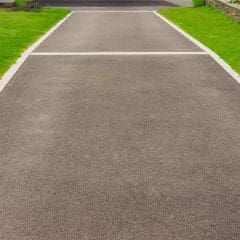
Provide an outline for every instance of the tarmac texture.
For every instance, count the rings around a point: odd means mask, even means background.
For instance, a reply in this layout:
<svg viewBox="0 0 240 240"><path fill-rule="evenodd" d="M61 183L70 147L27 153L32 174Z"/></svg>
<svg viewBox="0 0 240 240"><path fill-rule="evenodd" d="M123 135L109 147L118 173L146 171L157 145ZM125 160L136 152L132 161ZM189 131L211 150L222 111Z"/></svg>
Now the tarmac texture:
<svg viewBox="0 0 240 240"><path fill-rule="evenodd" d="M1 93L0 98L0 143L0 240L188 240L239 240L240 233L240 85L207 55L188 55L190 51L198 52L202 51L161 20L151 13L73 13L73 15L36 49L39 56L30 56ZM186 51L184 55L162 55L72 56L50 55L67 51L72 52L113 51ZM40 56L45 52L49 52L50 56Z"/></svg>
<svg viewBox="0 0 240 240"><path fill-rule="evenodd" d="M63 25L42 44L35 50L38 52L61 52L65 51L76 52L81 51L85 52L106 51L187 51L202 51L187 39L164 22L151 12L128 12L124 13L108 12L75 12Z"/></svg>

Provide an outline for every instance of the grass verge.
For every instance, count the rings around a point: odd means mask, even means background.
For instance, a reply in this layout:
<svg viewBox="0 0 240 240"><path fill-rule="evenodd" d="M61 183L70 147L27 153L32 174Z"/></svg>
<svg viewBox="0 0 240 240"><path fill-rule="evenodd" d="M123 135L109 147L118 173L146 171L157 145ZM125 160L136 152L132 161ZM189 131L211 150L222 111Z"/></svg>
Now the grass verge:
<svg viewBox="0 0 240 240"><path fill-rule="evenodd" d="M20 56L22 52L34 42L49 29L57 23L61 19L69 13L70 11L66 9L48 8L44 8L39 10L33 11L18 11L0 10L0 74L0 79L7 70L16 60Z"/></svg>
<svg viewBox="0 0 240 240"><path fill-rule="evenodd" d="M215 52L231 66L235 70L240 74L240 24L234 20L220 12L208 6L195 8L191 7L177 8L161 9L157 12L167 18L174 23Z"/></svg>

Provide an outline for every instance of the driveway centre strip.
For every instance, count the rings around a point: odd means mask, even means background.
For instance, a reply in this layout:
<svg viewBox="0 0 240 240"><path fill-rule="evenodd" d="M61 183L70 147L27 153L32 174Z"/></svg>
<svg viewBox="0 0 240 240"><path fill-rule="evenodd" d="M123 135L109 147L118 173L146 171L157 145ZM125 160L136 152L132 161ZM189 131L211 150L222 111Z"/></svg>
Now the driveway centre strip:
<svg viewBox="0 0 240 240"><path fill-rule="evenodd" d="M208 55L208 53L204 52L32 52L31 55L36 56L97 56L116 55Z"/></svg>

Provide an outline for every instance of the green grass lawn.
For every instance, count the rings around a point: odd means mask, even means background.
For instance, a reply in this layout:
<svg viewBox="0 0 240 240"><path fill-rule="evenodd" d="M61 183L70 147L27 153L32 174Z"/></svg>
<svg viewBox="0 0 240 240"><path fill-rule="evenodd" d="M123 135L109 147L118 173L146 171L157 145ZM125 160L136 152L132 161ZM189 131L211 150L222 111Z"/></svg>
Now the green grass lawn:
<svg viewBox="0 0 240 240"><path fill-rule="evenodd" d="M19 11L15 12L15 11L0 10L0 79L6 71L16 60L20 56L22 52L62 18L67 15L71 11L64 9L45 8L37 11Z"/></svg>
<svg viewBox="0 0 240 240"><path fill-rule="evenodd" d="M204 6L205 7L191 8L193 7L176 8L162 9L157 12L159 13L167 18L174 23L215 52L239 73L240 73L240 24L234 20L220 12L210 7Z"/></svg>

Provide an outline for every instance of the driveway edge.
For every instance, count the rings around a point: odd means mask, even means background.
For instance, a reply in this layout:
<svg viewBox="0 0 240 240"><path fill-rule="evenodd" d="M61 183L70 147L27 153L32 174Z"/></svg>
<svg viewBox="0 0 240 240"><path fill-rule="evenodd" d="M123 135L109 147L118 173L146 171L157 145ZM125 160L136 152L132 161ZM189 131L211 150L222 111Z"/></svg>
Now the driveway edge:
<svg viewBox="0 0 240 240"><path fill-rule="evenodd" d="M200 48L204 51L208 53L215 61L216 62L228 73L240 84L240 75L234 70L233 70L231 66L227 63L217 54L199 41L183 30L176 25L172 22L167 19L163 16L158 13L157 11L153 11L154 14L168 24L173 28L184 36Z"/></svg>
<svg viewBox="0 0 240 240"><path fill-rule="evenodd" d="M0 93L12 78L18 70L28 57L44 40L48 38L48 36L52 34L59 26L71 16L73 12L70 12L68 15L61 20L49 30L35 42L21 54L21 55L16 61L7 71L0 80Z"/></svg>

